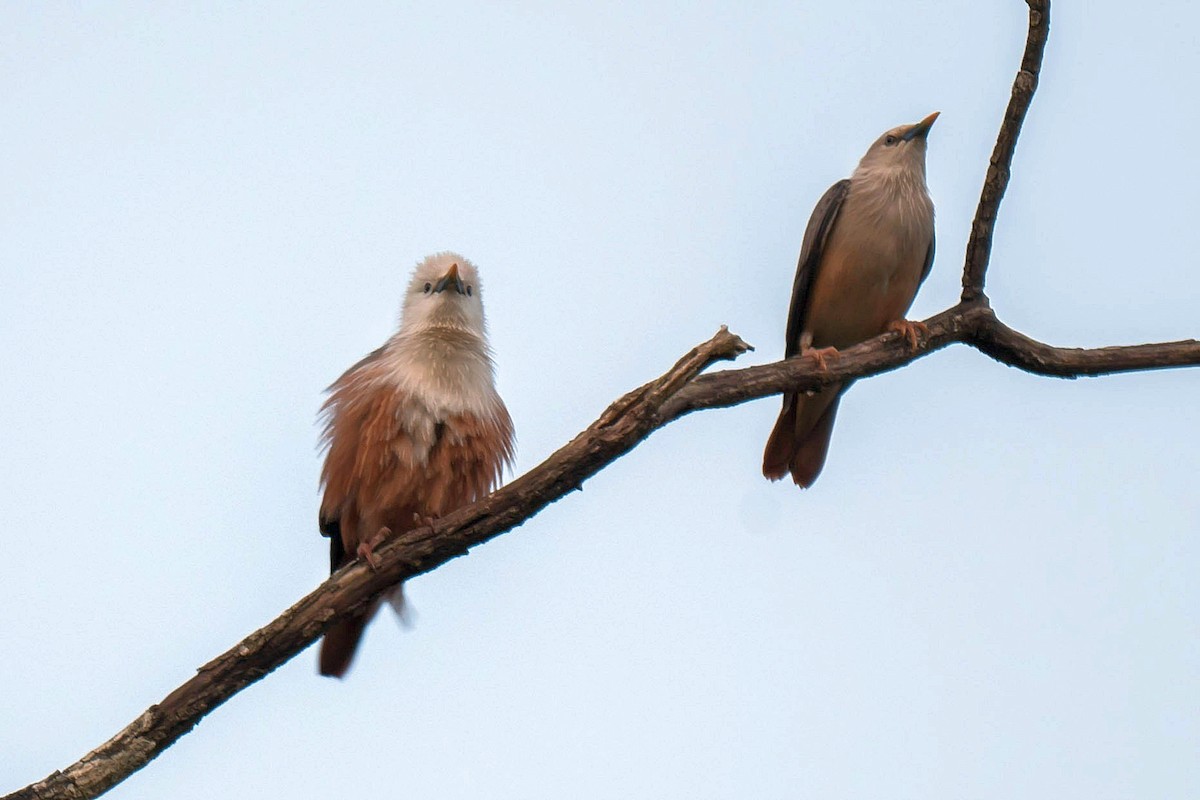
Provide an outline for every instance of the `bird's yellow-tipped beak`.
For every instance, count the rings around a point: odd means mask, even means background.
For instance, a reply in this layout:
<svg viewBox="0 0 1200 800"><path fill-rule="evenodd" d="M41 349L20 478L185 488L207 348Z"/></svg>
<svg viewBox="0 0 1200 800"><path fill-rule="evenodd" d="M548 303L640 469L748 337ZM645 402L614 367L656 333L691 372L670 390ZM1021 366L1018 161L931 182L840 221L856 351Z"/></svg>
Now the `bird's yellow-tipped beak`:
<svg viewBox="0 0 1200 800"><path fill-rule="evenodd" d="M458 294L465 294L465 287L459 275L457 263L454 263L443 277L439 279L434 288L434 293L439 293L452 286Z"/></svg>
<svg viewBox="0 0 1200 800"><path fill-rule="evenodd" d="M928 136L927 135L933 124L941 113L935 111L909 129L902 137L905 141L910 141L915 138Z"/></svg>

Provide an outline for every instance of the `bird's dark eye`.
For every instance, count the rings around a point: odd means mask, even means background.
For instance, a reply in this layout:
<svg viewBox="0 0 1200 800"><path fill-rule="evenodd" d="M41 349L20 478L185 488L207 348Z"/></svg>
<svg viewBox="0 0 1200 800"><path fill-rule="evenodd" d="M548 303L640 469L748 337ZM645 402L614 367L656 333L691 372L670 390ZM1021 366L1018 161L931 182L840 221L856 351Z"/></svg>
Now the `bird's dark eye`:
<svg viewBox="0 0 1200 800"><path fill-rule="evenodd" d="M424 291L426 294L430 293L432 289L432 285L429 281L424 284Z"/></svg>
<svg viewBox="0 0 1200 800"><path fill-rule="evenodd" d="M472 296L472 286L468 285L466 288L466 292L467 296Z"/></svg>
<svg viewBox="0 0 1200 800"><path fill-rule="evenodd" d="M896 144L898 138L894 135L888 135L885 139L885 144L890 146Z"/></svg>

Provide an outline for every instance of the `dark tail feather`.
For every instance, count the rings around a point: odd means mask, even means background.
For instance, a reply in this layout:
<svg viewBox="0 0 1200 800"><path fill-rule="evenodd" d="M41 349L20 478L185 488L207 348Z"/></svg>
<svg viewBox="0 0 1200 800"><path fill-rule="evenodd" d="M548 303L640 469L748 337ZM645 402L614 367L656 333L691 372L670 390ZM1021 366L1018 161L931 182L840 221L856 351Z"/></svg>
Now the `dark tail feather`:
<svg viewBox="0 0 1200 800"><path fill-rule="evenodd" d="M795 450L794 442L797 407L796 394L784 394L783 408L769 437L765 448L762 468L764 476L772 481L780 479L786 475Z"/></svg>
<svg viewBox="0 0 1200 800"><path fill-rule="evenodd" d="M322 676L343 677L350 665L368 620L368 615L353 615L336 623L326 631L320 647L319 660L319 671Z"/></svg>
<svg viewBox="0 0 1200 800"><path fill-rule="evenodd" d="M810 488L823 469L830 443L833 425L841 396L837 396L831 402L808 434L796 446L790 462L790 471L795 483L802 488Z"/></svg>
<svg viewBox="0 0 1200 800"><path fill-rule="evenodd" d="M324 676L343 677L350 665L370 615L353 615L337 622L327 630L321 642L319 654L319 673ZM350 560L343 546L339 521L335 519L328 521L321 519L321 529L324 534L330 536L330 572L334 572Z"/></svg>

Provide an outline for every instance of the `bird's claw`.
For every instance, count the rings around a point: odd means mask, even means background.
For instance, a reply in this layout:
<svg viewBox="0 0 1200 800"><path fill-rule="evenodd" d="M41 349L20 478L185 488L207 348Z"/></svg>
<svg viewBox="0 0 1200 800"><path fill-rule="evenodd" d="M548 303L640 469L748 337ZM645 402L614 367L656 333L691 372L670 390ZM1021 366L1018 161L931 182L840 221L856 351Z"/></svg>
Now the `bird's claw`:
<svg viewBox="0 0 1200 800"><path fill-rule="evenodd" d="M372 537L359 543L356 549L356 555L358 559L367 563L373 571L378 571L380 564L379 558L374 553L374 548L378 546L386 537L391 535L392 532L390 528L384 526Z"/></svg>
<svg viewBox="0 0 1200 800"><path fill-rule="evenodd" d="M823 347L821 348L809 348L803 351L802 357L808 358L812 360L820 371L824 372L828 371L828 365L827 360L841 355L836 347Z"/></svg>
<svg viewBox="0 0 1200 800"><path fill-rule="evenodd" d="M928 326L919 321L912 321L905 319L900 319L890 323L888 327L888 331L897 333L906 338L912 350L917 351L920 339L929 336L929 331Z"/></svg>

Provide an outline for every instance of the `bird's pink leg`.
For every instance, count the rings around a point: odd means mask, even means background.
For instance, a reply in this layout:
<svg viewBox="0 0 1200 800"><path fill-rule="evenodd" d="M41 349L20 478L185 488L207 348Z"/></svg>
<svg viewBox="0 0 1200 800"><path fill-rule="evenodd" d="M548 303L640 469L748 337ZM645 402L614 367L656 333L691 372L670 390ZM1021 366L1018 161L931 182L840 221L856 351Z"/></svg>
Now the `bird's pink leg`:
<svg viewBox="0 0 1200 800"><path fill-rule="evenodd" d="M373 570L377 570L380 562L374 551L387 537L391 536L393 532L389 526L382 526L375 535L359 543L355 553L358 559L366 562ZM435 522L435 517L413 513L413 520L417 524L413 527L432 527Z"/></svg>
<svg viewBox="0 0 1200 800"><path fill-rule="evenodd" d="M840 354L836 347L824 347L820 348L807 348L802 351L801 356L813 360L818 369L823 372L828 371L827 359L837 358Z"/></svg>
<svg viewBox="0 0 1200 800"><path fill-rule="evenodd" d="M925 337L929 335L929 329L923 322L904 319L899 319L888 324L888 331L899 333L907 339L910 345L911 349L915 351L918 347L920 337Z"/></svg>
<svg viewBox="0 0 1200 800"><path fill-rule="evenodd" d="M373 552L375 547L379 546L392 532L389 527L383 525L375 535L366 540L360 542L356 550L356 555L358 559L364 561L370 566L372 570L378 570L379 566L379 559Z"/></svg>

